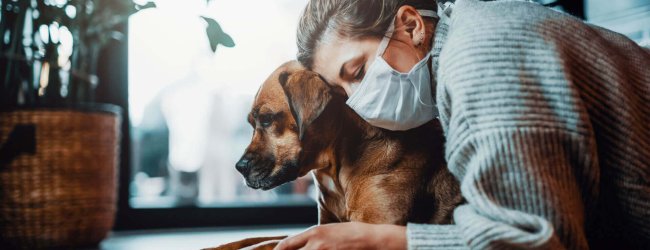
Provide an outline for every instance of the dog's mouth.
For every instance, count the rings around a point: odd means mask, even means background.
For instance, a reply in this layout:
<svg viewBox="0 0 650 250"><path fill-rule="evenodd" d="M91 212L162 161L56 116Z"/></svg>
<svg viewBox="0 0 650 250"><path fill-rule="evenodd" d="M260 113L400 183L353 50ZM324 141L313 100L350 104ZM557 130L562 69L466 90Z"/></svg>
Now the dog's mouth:
<svg viewBox="0 0 650 250"><path fill-rule="evenodd" d="M274 171L269 167L259 168L252 171L245 177L246 185L254 189L270 190L280 185L294 180L298 178L298 168L296 164L292 163L286 163L281 166L279 170Z"/></svg>
<svg viewBox="0 0 650 250"><path fill-rule="evenodd" d="M247 186L254 189L263 189L268 186L269 186L269 178L268 178L271 172L272 171L254 171L244 177Z"/></svg>

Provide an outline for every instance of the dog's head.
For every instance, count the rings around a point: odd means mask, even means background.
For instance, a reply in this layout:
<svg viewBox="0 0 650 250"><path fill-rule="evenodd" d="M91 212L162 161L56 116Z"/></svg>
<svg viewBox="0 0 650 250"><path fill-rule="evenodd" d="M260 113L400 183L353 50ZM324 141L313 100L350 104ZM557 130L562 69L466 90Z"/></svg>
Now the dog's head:
<svg viewBox="0 0 650 250"><path fill-rule="evenodd" d="M236 169L243 175L249 187L267 190L296 179L318 166L304 160L303 148L304 144L303 138L309 126L321 115L332 99L332 90L318 74L305 70L296 62L289 62L277 69L264 83L257 94L251 111L248 116L248 121L254 129L253 138L245 153L236 165ZM309 146L312 153L315 147Z"/></svg>

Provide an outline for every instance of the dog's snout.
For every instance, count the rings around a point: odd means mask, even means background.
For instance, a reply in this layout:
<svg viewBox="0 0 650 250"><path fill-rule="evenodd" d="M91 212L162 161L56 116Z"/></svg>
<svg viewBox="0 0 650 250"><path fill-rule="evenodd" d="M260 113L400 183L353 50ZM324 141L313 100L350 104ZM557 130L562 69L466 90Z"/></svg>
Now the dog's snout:
<svg viewBox="0 0 650 250"><path fill-rule="evenodd" d="M236 168L240 173L245 174L250 171L250 167L249 166L251 163L253 157L252 156L250 153L246 153L246 154L242 156L240 160L236 163Z"/></svg>

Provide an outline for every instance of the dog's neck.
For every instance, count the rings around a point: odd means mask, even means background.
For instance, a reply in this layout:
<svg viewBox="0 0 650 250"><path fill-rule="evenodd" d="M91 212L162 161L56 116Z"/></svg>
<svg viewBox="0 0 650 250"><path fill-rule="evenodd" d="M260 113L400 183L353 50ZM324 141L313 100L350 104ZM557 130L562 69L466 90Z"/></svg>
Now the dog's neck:
<svg viewBox="0 0 650 250"><path fill-rule="evenodd" d="M352 111L346 107L344 102L337 96L331 101L319 116L307 129L301 143L302 150L300 160L300 166L314 166L305 169L324 170L335 170L336 173L340 167L341 163L334 160L341 153L336 151L337 145L348 142L359 142L363 139L364 129L354 123L361 124L357 119L361 119ZM360 143L350 143L357 146Z"/></svg>
<svg viewBox="0 0 650 250"><path fill-rule="evenodd" d="M402 161L402 156L417 151L429 150L433 156L434 150L443 150L435 145L441 138L435 136L436 129L432 122L421 127L407 131L390 131L372 126L364 120L345 104L344 98L336 96L330 102L323 112L308 128L302 142L301 166L312 165L318 178L331 178L332 180L319 180L329 189L337 189L341 192L345 192L346 184L341 175L346 173L357 172L370 173L384 170ZM377 164L367 164L368 159L372 159ZM377 149L373 151L366 150L369 148ZM378 152L386 152L381 154L375 154Z"/></svg>
<svg viewBox="0 0 650 250"><path fill-rule="evenodd" d="M459 188L459 184L446 168L443 154L444 138L440 124L435 120L415 129L404 131L389 131L371 126L346 105L343 98L334 98L316 120L307 129L301 143L302 150L300 163L301 169L312 169L319 192L319 223L354 221L361 221L373 223L404 224L408 221L423 223L450 223L453 209L463 201ZM391 195L406 191L406 201L395 203Z"/></svg>

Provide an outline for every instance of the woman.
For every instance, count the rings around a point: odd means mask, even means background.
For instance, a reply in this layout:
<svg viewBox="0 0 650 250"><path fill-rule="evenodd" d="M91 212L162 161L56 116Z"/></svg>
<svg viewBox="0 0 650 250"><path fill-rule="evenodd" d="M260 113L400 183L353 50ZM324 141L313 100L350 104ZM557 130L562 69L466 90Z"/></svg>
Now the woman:
<svg viewBox="0 0 650 250"><path fill-rule="evenodd" d="M349 96L348 105L371 124L388 129L403 130L419 126L439 115L447 140L445 152L451 172L460 180L462 193L468 203L457 208L454 213L455 225L426 225L410 224L403 226L342 223L315 227L281 242L276 249L321 248L441 249L484 248L584 249L589 248L628 249L650 247L650 53L619 34L586 24L577 19L530 2L458 0L433 16L436 6L431 0L310 0L300 21L298 33L299 61L307 67L321 74L329 83Z"/></svg>

